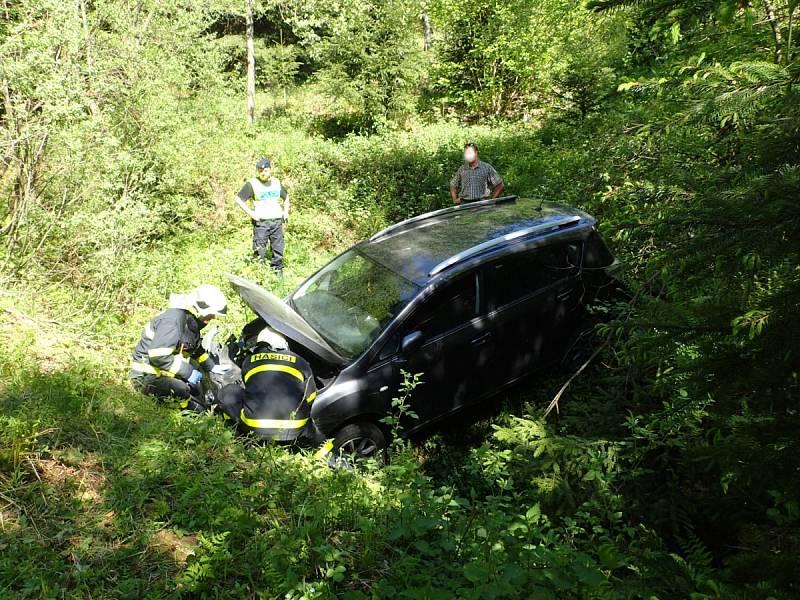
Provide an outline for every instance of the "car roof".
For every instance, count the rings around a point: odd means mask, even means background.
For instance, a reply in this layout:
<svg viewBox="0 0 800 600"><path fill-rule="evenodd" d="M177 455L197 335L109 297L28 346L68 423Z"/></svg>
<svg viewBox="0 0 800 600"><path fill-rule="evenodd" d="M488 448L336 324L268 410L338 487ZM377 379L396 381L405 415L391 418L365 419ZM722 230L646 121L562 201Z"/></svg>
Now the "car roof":
<svg viewBox="0 0 800 600"><path fill-rule="evenodd" d="M424 214L386 228L356 246L356 250L420 286L424 286L436 276L472 258L534 239L562 230L584 230L595 227L595 219L581 210L551 202L545 202L535 199L522 199L513 196L452 207Z"/></svg>

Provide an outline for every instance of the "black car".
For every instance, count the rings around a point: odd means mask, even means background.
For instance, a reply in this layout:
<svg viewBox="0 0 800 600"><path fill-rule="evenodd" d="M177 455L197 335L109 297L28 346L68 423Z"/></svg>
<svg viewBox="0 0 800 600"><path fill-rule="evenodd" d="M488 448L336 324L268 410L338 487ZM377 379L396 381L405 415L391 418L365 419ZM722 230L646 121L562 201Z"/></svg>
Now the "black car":
<svg viewBox="0 0 800 600"><path fill-rule="evenodd" d="M597 232L595 219L575 208L506 196L435 211L395 224L350 248L306 280L293 294L282 300L247 279L229 275L232 285L260 318L246 327L242 339L250 340L265 322L286 336L294 350L312 363L319 390L310 415L322 439L334 439L334 450L371 455L386 445L388 435L381 421L390 411L392 399L398 396L403 371L422 374L422 383L411 394L408 407L419 416L404 423L406 434L412 434L469 405L484 401L533 371L561 359L585 305L614 286L613 271L617 264Z"/></svg>

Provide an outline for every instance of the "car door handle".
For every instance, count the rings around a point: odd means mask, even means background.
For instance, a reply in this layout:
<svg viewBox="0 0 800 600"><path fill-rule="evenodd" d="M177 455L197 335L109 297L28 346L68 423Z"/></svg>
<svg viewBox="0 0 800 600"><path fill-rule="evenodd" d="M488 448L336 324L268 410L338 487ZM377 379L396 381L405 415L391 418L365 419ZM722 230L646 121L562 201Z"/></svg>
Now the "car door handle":
<svg viewBox="0 0 800 600"><path fill-rule="evenodd" d="M556 297L558 301L565 301L569 299L572 296L573 292L572 290L567 290L567 291L559 293Z"/></svg>
<svg viewBox="0 0 800 600"><path fill-rule="evenodd" d="M472 340L471 341L471 345L476 347L482 345L486 343L491 339L492 335L491 333L487 333Z"/></svg>

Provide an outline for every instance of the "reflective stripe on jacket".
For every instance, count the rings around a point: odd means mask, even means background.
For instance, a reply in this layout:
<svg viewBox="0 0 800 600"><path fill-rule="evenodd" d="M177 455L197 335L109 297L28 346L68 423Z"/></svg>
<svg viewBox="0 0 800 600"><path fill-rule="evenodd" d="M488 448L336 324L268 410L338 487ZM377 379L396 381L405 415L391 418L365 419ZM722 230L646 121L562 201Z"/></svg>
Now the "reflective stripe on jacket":
<svg viewBox="0 0 800 600"><path fill-rule="evenodd" d="M200 333L203 323L188 309L170 308L152 319L144 328L140 339L132 355L131 377L147 374L157 376L167 376L187 380L194 369L190 361L194 358L205 370L210 370L216 364L213 358L202 349Z"/></svg>
<svg viewBox="0 0 800 600"><path fill-rule="evenodd" d="M301 357L289 351L273 352L265 345L258 345L245 360L242 367L242 375L245 388L244 400L239 416L242 429L256 432L260 436L286 441L296 439L308 424L311 404L316 396L316 387L310 365Z"/></svg>

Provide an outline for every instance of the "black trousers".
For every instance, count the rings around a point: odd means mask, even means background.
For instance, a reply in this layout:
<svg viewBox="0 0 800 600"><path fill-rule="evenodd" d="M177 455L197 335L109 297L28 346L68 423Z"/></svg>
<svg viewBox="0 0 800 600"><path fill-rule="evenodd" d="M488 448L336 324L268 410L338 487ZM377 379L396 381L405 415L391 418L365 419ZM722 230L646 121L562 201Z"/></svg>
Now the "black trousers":
<svg viewBox="0 0 800 600"><path fill-rule="evenodd" d="M262 261L266 260L266 247L268 242L272 255L270 266L277 271L283 269L283 257L285 244L283 232L283 219L259 220L253 222L253 253L255 257Z"/></svg>
<svg viewBox="0 0 800 600"><path fill-rule="evenodd" d="M187 382L171 377L157 377L145 374L140 376L131 377L132 386L137 390L146 395L152 396L173 404L180 408L202 413L206 408L199 390L192 388Z"/></svg>
<svg viewBox="0 0 800 600"><path fill-rule="evenodd" d="M240 413L244 400L244 390L241 386L234 384L229 384L220 389L217 393L217 399L224 418L237 428L240 420Z"/></svg>
<svg viewBox="0 0 800 600"><path fill-rule="evenodd" d="M223 386L217 393L217 398L224 420L235 427L239 433L253 435L256 439L267 440L274 440L300 446L309 446L322 441L321 435L317 431L310 419L305 427L299 432L290 434L277 430L254 430L243 424L240 418L245 396L245 391L241 386L234 384Z"/></svg>

